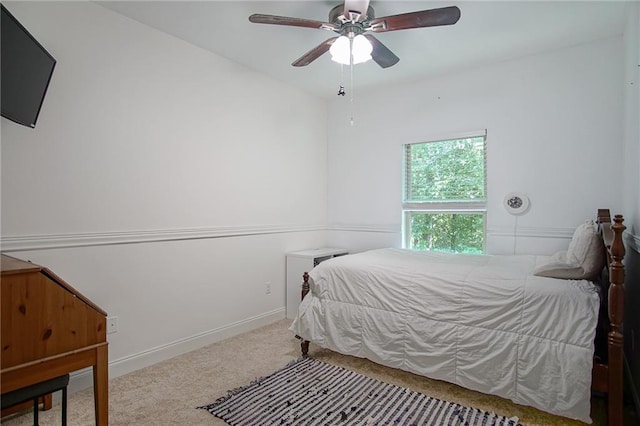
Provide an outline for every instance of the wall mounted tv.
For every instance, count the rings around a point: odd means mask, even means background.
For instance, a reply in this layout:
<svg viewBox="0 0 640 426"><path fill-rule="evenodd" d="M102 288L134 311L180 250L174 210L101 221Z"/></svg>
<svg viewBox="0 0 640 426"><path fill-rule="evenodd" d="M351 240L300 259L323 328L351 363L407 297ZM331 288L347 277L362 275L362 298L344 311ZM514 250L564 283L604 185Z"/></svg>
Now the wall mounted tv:
<svg viewBox="0 0 640 426"><path fill-rule="evenodd" d="M34 128L55 66L56 61L44 48L11 14L3 4L1 8L0 35L0 77L1 81L0 94L1 116L23 125Z"/></svg>

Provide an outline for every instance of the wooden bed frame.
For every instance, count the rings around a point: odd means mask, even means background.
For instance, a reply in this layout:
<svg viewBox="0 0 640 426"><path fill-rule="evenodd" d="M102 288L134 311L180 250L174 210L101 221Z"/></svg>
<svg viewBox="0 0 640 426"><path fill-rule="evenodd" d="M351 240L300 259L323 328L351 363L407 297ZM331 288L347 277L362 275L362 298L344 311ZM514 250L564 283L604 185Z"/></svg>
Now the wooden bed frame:
<svg viewBox="0 0 640 426"><path fill-rule="evenodd" d="M626 228L623 224L623 215L615 215L612 223L609 209L598 209L596 223L606 249L606 266L598 283L601 287L601 312L596 340L596 346L592 376L592 390L606 394L608 406L607 413L609 426L623 426L623 338L622 329L624 309L624 284L625 276L623 260L625 253L623 241L623 233ZM303 278L301 296L302 300L310 290L309 275L305 271ZM301 344L302 355L307 357L309 349L309 341L303 340Z"/></svg>
<svg viewBox="0 0 640 426"><path fill-rule="evenodd" d="M597 392L606 393L608 398L608 426L623 426L623 347L624 343L622 331L624 312L624 289L625 273L623 261L625 250L623 242L623 233L626 228L623 224L623 215L615 215L612 223L609 209L599 209L597 219L598 228L606 248L607 259L601 282L602 286L602 293L603 313L605 304L608 315L608 325L604 314L600 316L602 327L604 347L602 356L596 355L592 372L592 389ZM598 335L596 345L596 354L598 350Z"/></svg>

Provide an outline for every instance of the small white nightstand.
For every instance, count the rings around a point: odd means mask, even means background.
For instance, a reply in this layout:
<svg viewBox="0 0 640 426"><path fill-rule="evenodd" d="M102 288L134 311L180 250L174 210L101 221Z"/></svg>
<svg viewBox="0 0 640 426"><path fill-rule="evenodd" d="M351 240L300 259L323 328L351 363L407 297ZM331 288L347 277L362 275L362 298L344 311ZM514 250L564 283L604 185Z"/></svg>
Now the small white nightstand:
<svg viewBox="0 0 640 426"><path fill-rule="evenodd" d="M308 272L321 262L331 258L348 254L347 249L337 248L319 248L286 253L286 314L287 318L291 319L295 318L301 298L301 293L302 277L304 272Z"/></svg>

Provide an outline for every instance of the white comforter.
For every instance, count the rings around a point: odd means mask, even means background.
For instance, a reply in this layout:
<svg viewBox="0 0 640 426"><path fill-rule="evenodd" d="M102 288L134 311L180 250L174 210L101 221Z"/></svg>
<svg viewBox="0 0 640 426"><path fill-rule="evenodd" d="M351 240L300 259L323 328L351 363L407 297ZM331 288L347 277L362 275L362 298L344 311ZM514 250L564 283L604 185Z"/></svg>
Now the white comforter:
<svg viewBox="0 0 640 426"><path fill-rule="evenodd" d="M384 365L451 382L480 392L502 396L520 404L590 423L590 391L594 340L600 299L594 285L588 281L562 280L532 276L534 267L549 260L547 256L494 256L456 255L395 249L380 249L324 261L310 272L311 290L300 305L298 315L291 327L294 333L321 346L338 352L366 358Z"/></svg>

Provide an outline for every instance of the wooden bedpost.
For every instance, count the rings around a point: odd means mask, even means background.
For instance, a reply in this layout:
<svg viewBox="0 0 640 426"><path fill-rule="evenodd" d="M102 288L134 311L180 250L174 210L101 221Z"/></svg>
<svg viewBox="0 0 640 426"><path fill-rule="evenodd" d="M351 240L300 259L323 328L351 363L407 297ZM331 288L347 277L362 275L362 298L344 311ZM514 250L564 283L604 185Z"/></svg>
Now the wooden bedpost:
<svg viewBox="0 0 640 426"><path fill-rule="evenodd" d="M310 289L309 278L308 272L304 272L303 277L303 282L301 292L301 300L305 299L304 298L308 293ZM301 350L303 358L308 356L309 345L309 341L307 340L302 340L301 345Z"/></svg>
<svg viewBox="0 0 640 426"><path fill-rule="evenodd" d="M623 261L625 254L623 239L623 233L626 228L623 224L623 215L615 215L612 222L609 209L599 209L597 217L598 227L606 249L607 277L608 290L607 295L608 331L606 336L607 358L606 363L595 361L594 365L592 386L593 390L606 393L608 401L607 414L609 426L623 426L623 375L624 340L622 329L624 317L624 288L625 274Z"/></svg>
<svg viewBox="0 0 640 426"><path fill-rule="evenodd" d="M623 424L623 336L621 329L624 316L624 285L625 277L623 261L625 250L623 242L623 233L626 228L623 224L623 215L615 215L614 222L611 228L615 234L609 252L611 257L610 272L610 285L608 295L608 313L611 330L608 334L608 366L609 370L608 379L608 424L611 426Z"/></svg>

